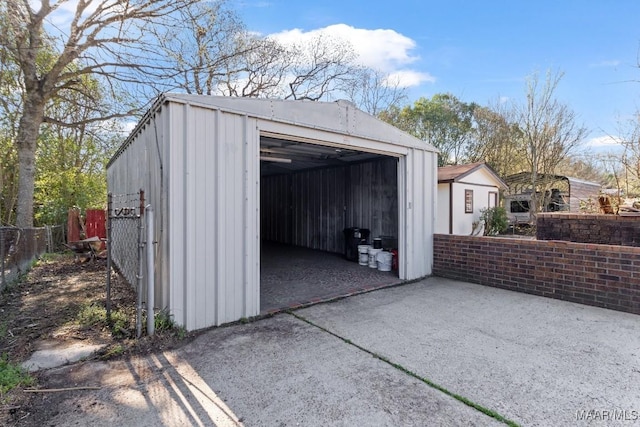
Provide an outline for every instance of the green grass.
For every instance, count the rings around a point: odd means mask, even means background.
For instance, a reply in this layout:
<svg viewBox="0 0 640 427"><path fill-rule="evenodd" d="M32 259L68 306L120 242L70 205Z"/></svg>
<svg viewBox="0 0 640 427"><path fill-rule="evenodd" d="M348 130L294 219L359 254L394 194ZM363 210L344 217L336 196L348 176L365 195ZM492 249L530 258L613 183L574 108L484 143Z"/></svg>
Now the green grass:
<svg viewBox="0 0 640 427"><path fill-rule="evenodd" d="M109 326L111 330L112 335L117 338L124 338L130 335L129 331L133 330L132 322L128 315L122 311L118 310L112 310L111 315L111 321L108 323L106 309L102 304L92 303L81 307L76 318L76 322L82 327L88 328L100 326L105 327Z"/></svg>
<svg viewBox="0 0 640 427"><path fill-rule="evenodd" d="M6 354L3 354L0 358L0 400L4 400L4 395L11 390L17 387L24 386L34 386L35 380L17 364L9 362Z"/></svg>
<svg viewBox="0 0 640 427"><path fill-rule="evenodd" d="M69 251L65 252L48 252L41 255L38 261L47 264L57 262L63 259L70 257L72 253Z"/></svg>

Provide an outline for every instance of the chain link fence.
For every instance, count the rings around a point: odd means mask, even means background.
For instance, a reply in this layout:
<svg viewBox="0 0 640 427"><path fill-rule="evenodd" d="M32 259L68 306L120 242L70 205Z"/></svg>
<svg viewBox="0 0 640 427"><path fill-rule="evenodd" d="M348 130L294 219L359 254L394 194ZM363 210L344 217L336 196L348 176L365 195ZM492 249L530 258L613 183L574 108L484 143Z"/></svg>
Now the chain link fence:
<svg viewBox="0 0 640 427"><path fill-rule="evenodd" d="M145 208L144 191L140 189L139 193L117 195L108 193L107 252L107 296L106 307L108 319L110 318L111 310L111 268L114 267L127 282L136 290L137 296L136 323L137 337L141 336L142 329L143 305L143 291L146 285L147 293L147 333L151 335L154 331L153 298L153 257L149 262L149 251L153 252L152 221L152 211L148 205L149 215L146 215ZM146 277L144 271L146 267L150 267L151 271L147 268ZM145 221L150 221L151 225L145 224Z"/></svg>
<svg viewBox="0 0 640 427"><path fill-rule="evenodd" d="M16 280L19 276L27 271L33 261L47 250L48 233L46 228L32 228L0 227L0 292L10 283Z"/></svg>
<svg viewBox="0 0 640 427"><path fill-rule="evenodd" d="M119 272L131 286L136 286L136 277L138 273L140 260L138 255L140 242L139 230L141 221L141 216L134 216L130 217L122 217L110 218L111 226L111 237L110 241L111 245L110 252L112 262Z"/></svg>
<svg viewBox="0 0 640 427"><path fill-rule="evenodd" d="M108 194L108 224L107 237L109 245L108 256L113 265L131 286L136 287L140 263L139 249L141 244L141 228L144 209L144 192L125 194Z"/></svg>

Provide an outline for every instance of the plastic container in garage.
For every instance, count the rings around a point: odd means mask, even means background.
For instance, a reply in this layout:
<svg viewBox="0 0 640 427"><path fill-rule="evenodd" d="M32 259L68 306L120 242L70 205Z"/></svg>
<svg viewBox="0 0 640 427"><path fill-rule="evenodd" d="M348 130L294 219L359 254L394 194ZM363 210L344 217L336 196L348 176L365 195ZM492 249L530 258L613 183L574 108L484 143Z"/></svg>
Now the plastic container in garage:
<svg viewBox="0 0 640 427"><path fill-rule="evenodd" d="M354 227L350 227L343 230L345 237L345 259L352 261L358 261L359 255L358 246L363 245L368 243L370 233L369 229Z"/></svg>
<svg viewBox="0 0 640 427"><path fill-rule="evenodd" d="M383 251L381 250L383 249L371 248L369 250L369 262L368 264L370 268L376 268L378 267L377 258L378 254Z"/></svg>
<svg viewBox="0 0 640 427"><path fill-rule="evenodd" d="M386 251L382 251L377 254L377 267L379 271L387 272L392 270L392 262L393 256L391 252Z"/></svg>

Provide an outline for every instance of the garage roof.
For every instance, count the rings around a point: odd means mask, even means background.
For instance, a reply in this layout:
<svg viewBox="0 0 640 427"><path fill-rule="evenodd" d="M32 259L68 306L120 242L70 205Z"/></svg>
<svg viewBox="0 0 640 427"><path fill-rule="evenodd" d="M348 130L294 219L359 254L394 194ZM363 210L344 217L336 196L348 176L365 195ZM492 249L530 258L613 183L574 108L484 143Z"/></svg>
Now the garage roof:
<svg viewBox="0 0 640 427"><path fill-rule="evenodd" d="M429 144L404 132L397 128L371 115L360 110L351 102L344 100L340 100L333 102L325 102L302 100L282 100L272 99L176 94L170 93L159 96L151 110L157 108L167 101L173 101L228 111L272 121L285 123L318 129L415 148L428 151L437 152L436 148Z"/></svg>
<svg viewBox="0 0 640 427"><path fill-rule="evenodd" d="M343 100L329 102L212 96L169 93L159 96L131 134L112 158L109 163L114 161L156 111L160 110L165 103L172 102L224 111L272 122L281 123L374 141L384 142L402 147L414 148L431 152L438 152L435 147L402 131L395 127L358 109L353 103ZM302 143L281 137L267 134L261 136L260 146L262 165L262 174L284 173L319 167L344 165L350 163L370 160L381 157L380 153L366 152L361 148L350 149L348 139L342 147L336 147Z"/></svg>

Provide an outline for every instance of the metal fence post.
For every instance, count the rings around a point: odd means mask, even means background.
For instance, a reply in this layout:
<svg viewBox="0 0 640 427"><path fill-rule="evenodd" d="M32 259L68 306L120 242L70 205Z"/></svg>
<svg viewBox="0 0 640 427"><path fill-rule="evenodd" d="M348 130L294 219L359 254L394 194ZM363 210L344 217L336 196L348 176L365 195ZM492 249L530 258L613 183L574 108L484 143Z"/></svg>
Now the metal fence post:
<svg viewBox="0 0 640 427"><path fill-rule="evenodd" d="M147 265L147 335L152 336L154 333L154 286L154 243L154 219L153 210L151 205L147 205L145 214L146 226L146 243Z"/></svg>
<svg viewBox="0 0 640 427"><path fill-rule="evenodd" d="M108 193L107 214L107 234L106 238L107 254L107 267L106 290L106 313L107 321L110 325L111 321L111 272L112 264L111 250L112 246L111 225L112 201L112 193Z"/></svg>
<svg viewBox="0 0 640 427"><path fill-rule="evenodd" d="M137 338L140 338L142 331L142 303L143 265L142 261L144 256L143 231L144 200L144 192L141 188L140 193L140 203L139 208L140 212L138 218L138 263L137 284L137 299L136 322L136 332Z"/></svg>

